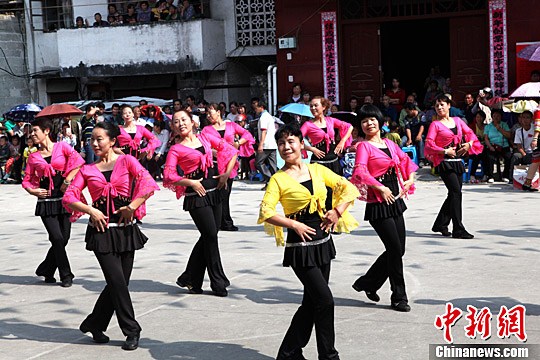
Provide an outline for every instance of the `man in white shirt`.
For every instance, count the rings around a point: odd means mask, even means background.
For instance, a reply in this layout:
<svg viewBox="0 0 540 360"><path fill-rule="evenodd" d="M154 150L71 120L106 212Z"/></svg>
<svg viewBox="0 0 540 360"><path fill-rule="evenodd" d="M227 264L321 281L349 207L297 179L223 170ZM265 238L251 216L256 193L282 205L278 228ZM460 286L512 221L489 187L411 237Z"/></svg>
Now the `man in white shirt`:
<svg viewBox="0 0 540 360"><path fill-rule="evenodd" d="M522 125L515 130L514 143L517 148L517 152L515 152L510 160L510 168L511 172L509 174L511 177L515 165L521 164L522 165L529 165L532 161L532 150L531 145L534 134L534 129L532 125L533 113L527 110L519 115L519 123ZM514 181L511 178L510 182Z"/></svg>
<svg viewBox="0 0 540 360"><path fill-rule="evenodd" d="M276 127L273 116L266 110L266 106L263 102L259 102L256 108L256 112L259 116L258 127L258 138L259 142L256 155L256 169L264 176L265 185L277 170L277 159L276 155L277 145L275 138ZM266 184L263 189L263 191L266 187Z"/></svg>

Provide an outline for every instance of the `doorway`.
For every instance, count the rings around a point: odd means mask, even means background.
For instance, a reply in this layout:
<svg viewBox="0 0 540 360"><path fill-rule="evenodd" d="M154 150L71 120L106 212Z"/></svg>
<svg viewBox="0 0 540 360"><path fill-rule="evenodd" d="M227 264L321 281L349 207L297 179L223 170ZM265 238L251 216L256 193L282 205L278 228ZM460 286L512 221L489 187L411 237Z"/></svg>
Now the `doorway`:
<svg viewBox="0 0 540 360"><path fill-rule="evenodd" d="M404 89L408 95L414 91L417 95L417 103L422 104L426 91L425 82L430 73L430 69L438 66L442 77L449 78L451 73L450 63L451 58L450 49L450 31L448 18L437 18L439 19L410 20L395 22L386 22L380 23L381 66L382 65L384 91L391 88L392 77L400 79L400 87Z"/></svg>

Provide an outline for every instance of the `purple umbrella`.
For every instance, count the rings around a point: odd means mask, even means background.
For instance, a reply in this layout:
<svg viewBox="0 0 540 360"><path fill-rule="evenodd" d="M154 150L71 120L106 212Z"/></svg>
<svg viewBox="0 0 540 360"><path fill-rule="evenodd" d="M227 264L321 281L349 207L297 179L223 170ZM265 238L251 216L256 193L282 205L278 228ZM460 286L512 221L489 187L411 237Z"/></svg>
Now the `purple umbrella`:
<svg viewBox="0 0 540 360"><path fill-rule="evenodd" d="M518 53L518 57L530 61L539 61L540 63L540 43L530 45L523 49Z"/></svg>
<svg viewBox="0 0 540 360"><path fill-rule="evenodd" d="M512 98L540 98L540 82L528 82L518 87L510 96Z"/></svg>
<svg viewBox="0 0 540 360"><path fill-rule="evenodd" d="M21 121L30 122L34 120L35 115L41 111L42 107L35 104L32 103L28 104L21 104L14 107L8 111L5 115L6 118L16 121Z"/></svg>

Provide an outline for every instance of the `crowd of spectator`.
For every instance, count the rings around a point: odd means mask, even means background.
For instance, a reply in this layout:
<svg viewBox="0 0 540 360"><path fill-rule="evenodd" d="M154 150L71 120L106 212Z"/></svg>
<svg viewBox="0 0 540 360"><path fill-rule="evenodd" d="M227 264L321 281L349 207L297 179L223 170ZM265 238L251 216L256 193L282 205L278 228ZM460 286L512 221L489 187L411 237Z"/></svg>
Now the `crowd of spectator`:
<svg viewBox="0 0 540 360"><path fill-rule="evenodd" d="M75 28L100 27L107 27L112 26L141 24L159 21L188 21L202 16L200 7L193 4L188 0L160 0L158 1L143 1L127 3L123 9L122 4L109 3L106 16L105 18L102 13L95 13L93 23L86 19L80 16L76 17Z"/></svg>

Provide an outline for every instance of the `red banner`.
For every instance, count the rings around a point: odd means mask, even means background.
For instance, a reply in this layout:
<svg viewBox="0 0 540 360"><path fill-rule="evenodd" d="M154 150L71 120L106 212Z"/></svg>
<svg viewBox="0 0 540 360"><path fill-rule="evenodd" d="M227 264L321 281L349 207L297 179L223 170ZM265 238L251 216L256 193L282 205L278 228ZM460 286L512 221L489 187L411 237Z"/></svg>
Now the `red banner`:
<svg viewBox="0 0 540 360"><path fill-rule="evenodd" d="M334 103L339 104L339 77L338 64L337 39L336 12L321 12L321 19L322 31L323 71L324 97L328 99Z"/></svg>
<svg viewBox="0 0 540 360"><path fill-rule="evenodd" d="M489 17L490 39L490 73L491 87L493 90L495 96L501 96L508 93L508 77L507 72L508 66L507 43L506 5L506 0L491 0L489 3Z"/></svg>

